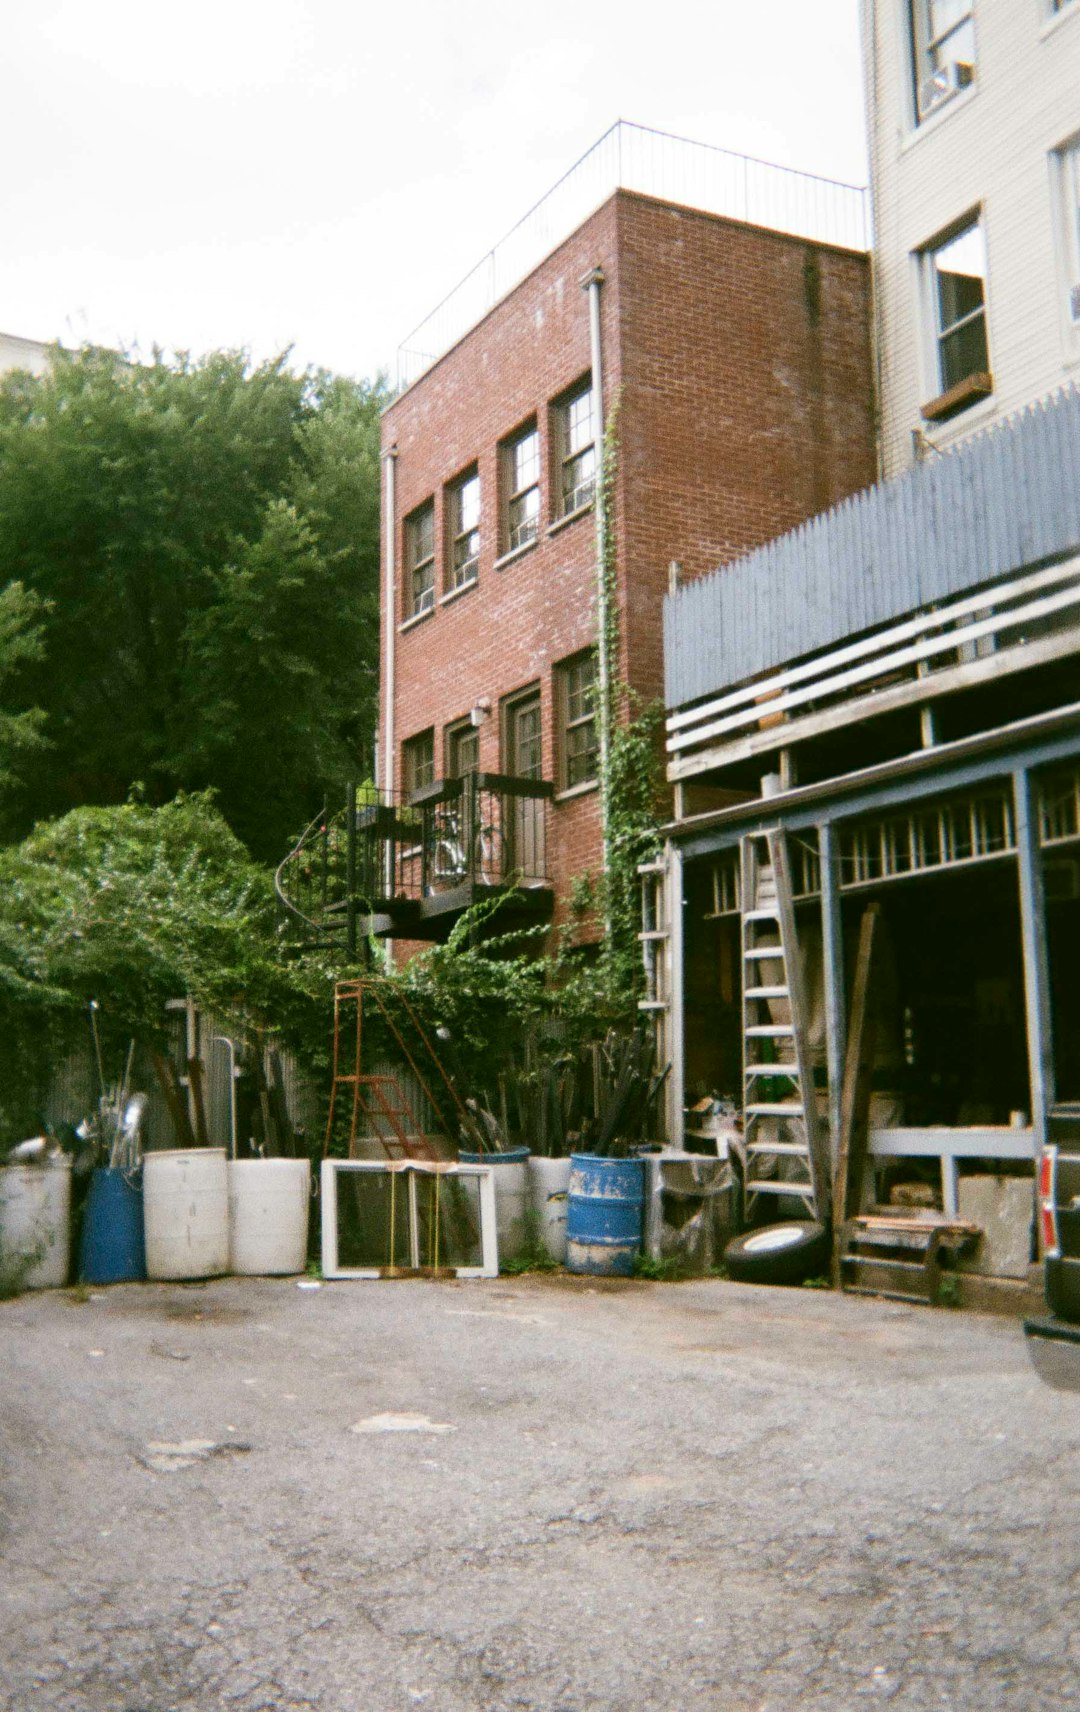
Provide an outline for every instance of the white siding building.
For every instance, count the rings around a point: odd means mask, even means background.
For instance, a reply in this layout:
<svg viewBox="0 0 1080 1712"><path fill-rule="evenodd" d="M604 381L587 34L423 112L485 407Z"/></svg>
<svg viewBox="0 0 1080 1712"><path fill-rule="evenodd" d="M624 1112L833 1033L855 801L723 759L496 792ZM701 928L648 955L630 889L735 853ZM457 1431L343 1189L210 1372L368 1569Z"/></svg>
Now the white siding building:
<svg viewBox="0 0 1080 1712"><path fill-rule="evenodd" d="M943 449L988 423L1080 376L1080 0L861 0L874 220L883 475L897 474L932 447Z"/></svg>
<svg viewBox="0 0 1080 1712"><path fill-rule="evenodd" d="M25 370L35 374L43 373L48 365L49 346L42 342L0 332L0 374L15 369Z"/></svg>

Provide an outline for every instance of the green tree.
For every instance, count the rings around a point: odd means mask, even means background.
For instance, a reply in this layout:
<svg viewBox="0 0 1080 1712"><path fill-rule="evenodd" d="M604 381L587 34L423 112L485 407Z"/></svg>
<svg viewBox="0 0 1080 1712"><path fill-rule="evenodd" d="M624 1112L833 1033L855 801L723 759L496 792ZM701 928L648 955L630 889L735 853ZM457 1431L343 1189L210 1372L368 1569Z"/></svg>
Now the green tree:
<svg viewBox="0 0 1080 1712"><path fill-rule="evenodd" d="M0 589L0 803L8 798L22 782L22 770L26 761L39 755L42 748L44 715L40 708L8 704L11 685L27 668L40 662L43 652L42 620L45 609L42 601L17 581Z"/></svg>
<svg viewBox="0 0 1080 1712"><path fill-rule="evenodd" d="M377 656L378 424L382 386L288 369L285 357L253 367L241 352L141 364L111 352L56 353L51 370L41 377L13 376L0 383L0 582L17 578L49 606L44 621L46 670L34 679L50 739L19 821L9 813L2 829L11 837L33 816L49 816L81 803L121 803L137 780L151 803L165 802L179 789L216 788L229 825L265 860L282 853L288 835L316 808L323 786L366 762L373 728Z"/></svg>

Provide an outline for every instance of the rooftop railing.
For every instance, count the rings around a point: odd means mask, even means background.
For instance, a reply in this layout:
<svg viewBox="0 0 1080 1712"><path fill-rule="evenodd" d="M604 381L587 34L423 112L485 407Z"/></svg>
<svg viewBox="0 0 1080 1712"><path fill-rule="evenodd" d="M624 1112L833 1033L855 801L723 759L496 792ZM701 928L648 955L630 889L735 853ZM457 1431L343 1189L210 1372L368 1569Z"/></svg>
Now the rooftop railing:
<svg viewBox="0 0 1080 1712"><path fill-rule="evenodd" d="M866 190L620 120L615 123L495 245L398 347L397 382L400 391L411 384L617 189L628 190L821 243L862 252L869 246L869 204Z"/></svg>

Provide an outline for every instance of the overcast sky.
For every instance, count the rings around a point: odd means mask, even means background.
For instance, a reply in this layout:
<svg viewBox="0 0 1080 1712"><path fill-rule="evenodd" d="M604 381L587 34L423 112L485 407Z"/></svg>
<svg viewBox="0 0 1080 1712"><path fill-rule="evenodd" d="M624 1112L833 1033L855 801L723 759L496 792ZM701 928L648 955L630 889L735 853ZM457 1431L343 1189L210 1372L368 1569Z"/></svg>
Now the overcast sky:
<svg viewBox="0 0 1080 1712"><path fill-rule="evenodd" d="M578 6L506 0L116 0L14 0L5 10L0 136L4 166L0 265L0 330L37 338L202 350L243 344L259 357L291 344L297 360L361 375L392 367L396 345L510 225L619 117L849 182L865 182L865 159L856 0L653 0L579 0Z"/></svg>

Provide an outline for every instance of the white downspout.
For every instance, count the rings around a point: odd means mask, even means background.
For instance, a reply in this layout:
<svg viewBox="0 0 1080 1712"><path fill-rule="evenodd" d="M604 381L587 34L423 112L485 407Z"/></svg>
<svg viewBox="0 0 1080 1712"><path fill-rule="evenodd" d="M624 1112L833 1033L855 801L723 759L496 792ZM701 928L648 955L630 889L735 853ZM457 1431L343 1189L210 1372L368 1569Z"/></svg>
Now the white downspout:
<svg viewBox="0 0 1080 1712"><path fill-rule="evenodd" d="M384 579L383 596L384 630L383 719L383 757L382 778L378 781L383 791L392 792L394 779L394 734L396 575L395 557L396 523L395 467L398 447L393 444L383 456L385 472L384 493Z"/></svg>
<svg viewBox="0 0 1080 1712"><path fill-rule="evenodd" d="M589 299L591 370L594 412L595 480L594 513L597 557L598 705L598 732L603 870L608 873L610 863L609 765L610 749L610 692L612 663L609 657L609 610L607 580L607 538L605 508L603 501L605 423L600 312L600 289L604 281L603 270L597 265L583 277L581 284Z"/></svg>
<svg viewBox="0 0 1080 1712"><path fill-rule="evenodd" d="M384 578L383 595L384 627L383 718L382 722L383 754L382 778L376 781L391 804L394 785L395 731L394 718L396 621L397 612L395 547L396 539L396 461L399 451L394 443L384 455L385 480L384 485ZM388 897L393 891L394 875L392 871L393 847L389 842L386 847L386 885ZM384 943L384 953L389 967L393 962L393 942L387 939Z"/></svg>

